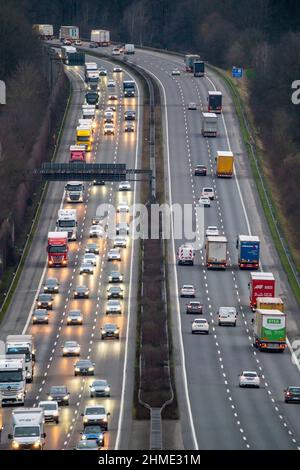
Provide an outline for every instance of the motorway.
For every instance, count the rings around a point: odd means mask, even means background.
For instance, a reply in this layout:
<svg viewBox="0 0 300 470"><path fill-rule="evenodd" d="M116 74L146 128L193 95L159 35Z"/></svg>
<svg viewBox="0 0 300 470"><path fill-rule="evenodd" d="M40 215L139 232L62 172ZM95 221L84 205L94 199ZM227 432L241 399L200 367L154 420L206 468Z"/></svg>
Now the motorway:
<svg viewBox="0 0 300 470"><path fill-rule="evenodd" d="M135 337L138 242L128 239L127 248L122 249L122 259L120 263L107 261L107 251L113 245L109 238L99 239L100 254L94 275L79 275L79 268L89 236L91 221L101 203L107 203L115 206L121 201L126 201L130 207L139 196L139 183L132 183L132 192L118 192L118 183L108 183L104 186L94 186L88 181L85 186L85 200L83 204L67 204L63 199L64 183L56 182L49 184L35 236L15 293L6 316L1 325L0 339L4 341L8 334L24 332L34 334L37 359L33 383L27 385L26 406L36 406L40 400L45 400L52 385L66 385L70 392L70 406L60 407L60 424L46 424L46 449L73 449L80 438L83 429L81 414L87 404L103 404L110 414L109 421L109 430L105 435L105 449L112 449L120 445L120 429L125 415L127 430L130 425L133 388L133 374ZM142 121L141 103L143 99L142 94L122 101L122 79L133 78L126 73L112 74L113 65L105 61L86 56L86 60L94 61L108 70L108 77L102 77L102 91L92 152L87 158L87 162L126 163L128 168L140 167L139 161ZM46 264L47 233L55 227L59 207L77 209L79 234L76 242L70 242L68 268L48 268ZM75 131L84 99L85 86L83 69L68 67L67 73L73 88L73 94L56 161L67 162L69 158L69 146L75 142ZM60 293L56 294L48 325L31 325L31 315L35 305L35 299L47 277L57 277L60 283ZM124 277L124 298L122 302L123 315L105 316L106 294L109 273L113 270L120 270ZM95 377L75 377L73 368L76 358L62 356L62 345L67 340L77 340L81 346L81 358L90 358L95 364ZM108 93L116 93L118 97L115 121L115 136L103 136L103 120L101 115L108 102ZM111 387L111 397L90 399L89 384L96 378L106 378ZM100 337L101 324L112 321L120 326L120 340L102 341ZM125 135L123 115L125 109L135 109L137 116L135 133ZM11 432L11 407L2 408L4 428L1 449L9 448L7 433ZM66 326L66 316L69 310L80 308L84 316L83 326ZM79 284L86 284L90 290L90 299L74 300L73 289ZM116 90L106 89L107 78L113 77L116 82ZM129 434L124 433L125 443ZM126 376L126 388L124 382Z"/></svg>

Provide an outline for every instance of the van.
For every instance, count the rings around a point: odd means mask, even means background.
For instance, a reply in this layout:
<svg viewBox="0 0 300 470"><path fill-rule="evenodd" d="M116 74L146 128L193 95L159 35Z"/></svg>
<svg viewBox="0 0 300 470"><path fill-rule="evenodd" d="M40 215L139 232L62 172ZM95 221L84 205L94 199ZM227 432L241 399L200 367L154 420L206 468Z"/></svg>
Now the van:
<svg viewBox="0 0 300 470"><path fill-rule="evenodd" d="M230 325L235 327L236 325L237 311L235 307L220 307L218 313L218 324L219 326L224 325Z"/></svg>

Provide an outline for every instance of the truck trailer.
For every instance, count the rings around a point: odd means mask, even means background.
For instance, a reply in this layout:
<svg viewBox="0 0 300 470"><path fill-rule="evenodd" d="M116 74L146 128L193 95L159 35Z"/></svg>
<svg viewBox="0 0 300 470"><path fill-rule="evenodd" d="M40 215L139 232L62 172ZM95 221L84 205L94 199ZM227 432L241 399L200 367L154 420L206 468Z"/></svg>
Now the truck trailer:
<svg viewBox="0 0 300 470"><path fill-rule="evenodd" d="M203 61L194 61L193 66L193 71L194 77L203 77L205 72L205 66Z"/></svg>
<svg viewBox="0 0 300 470"><path fill-rule="evenodd" d="M218 91L208 91L208 99L207 97L208 105L208 112L212 112L218 114L220 114L222 111L222 92Z"/></svg>
<svg viewBox="0 0 300 470"><path fill-rule="evenodd" d="M257 297L256 301L257 303L257 309L272 310L277 310L283 312L284 312L284 304L283 300L279 297Z"/></svg>
<svg viewBox="0 0 300 470"><path fill-rule="evenodd" d="M110 45L110 31L108 30L101 30L103 29L98 30L92 29L91 32L90 41L96 43L97 43L98 46L102 47L106 47Z"/></svg>
<svg viewBox="0 0 300 470"><path fill-rule="evenodd" d="M66 231L60 232L48 232L48 243L47 247L48 259L48 267L66 267L68 263L68 232Z"/></svg>
<svg viewBox="0 0 300 470"><path fill-rule="evenodd" d="M208 236L206 240L205 249L206 247L206 265L208 269L226 269L228 261L227 246L228 244L226 236Z"/></svg>
<svg viewBox="0 0 300 470"><path fill-rule="evenodd" d="M257 306L257 297L275 297L275 279L273 273L257 272L250 272L249 292L250 294L250 306L252 310L255 310Z"/></svg>
<svg viewBox="0 0 300 470"><path fill-rule="evenodd" d="M13 355L24 355L25 359L26 378L26 382L31 383L33 380L35 361L35 355L34 340L33 335L29 334L24 335L8 335L6 339L6 356Z"/></svg>
<svg viewBox="0 0 300 470"><path fill-rule="evenodd" d="M77 238L77 230L78 226L77 217L77 210L75 209L59 209L58 212L57 226L57 230L61 232L66 231L68 232L68 240L76 240Z"/></svg>
<svg viewBox="0 0 300 470"><path fill-rule="evenodd" d="M238 251L238 264L240 269L259 269L260 249L260 240L258 236L242 235L238 235L236 246Z"/></svg>
<svg viewBox="0 0 300 470"><path fill-rule="evenodd" d="M253 345L261 351L269 350L283 352L286 347L286 314L278 310L262 309L257 309L254 318L254 334Z"/></svg>
<svg viewBox="0 0 300 470"><path fill-rule="evenodd" d="M233 176L234 164L234 156L232 152L230 151L217 151L216 162L216 171L217 177L225 177L230 178Z"/></svg>
<svg viewBox="0 0 300 470"><path fill-rule="evenodd" d="M205 137L216 137L218 132L218 116L214 113L203 112L202 115L202 135Z"/></svg>
<svg viewBox="0 0 300 470"><path fill-rule="evenodd" d="M53 32L53 25L47 24L35 24L32 26L34 34L36 34L37 35L39 39L46 40L52 40L54 35Z"/></svg>
<svg viewBox="0 0 300 470"><path fill-rule="evenodd" d="M61 26L59 32L59 40L62 42L66 40L67 40L73 43L74 41L79 40L80 36L79 35L79 27L77 26Z"/></svg>

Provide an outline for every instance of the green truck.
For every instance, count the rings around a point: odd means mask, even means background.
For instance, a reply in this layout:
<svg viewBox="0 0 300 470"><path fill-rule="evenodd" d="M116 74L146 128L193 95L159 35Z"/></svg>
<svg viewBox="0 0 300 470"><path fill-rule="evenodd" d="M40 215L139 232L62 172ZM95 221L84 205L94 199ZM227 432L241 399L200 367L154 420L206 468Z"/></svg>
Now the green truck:
<svg viewBox="0 0 300 470"><path fill-rule="evenodd" d="M267 350L271 350L283 352L286 347L286 314L278 310L261 309L257 309L254 318L254 340L253 345L261 351Z"/></svg>

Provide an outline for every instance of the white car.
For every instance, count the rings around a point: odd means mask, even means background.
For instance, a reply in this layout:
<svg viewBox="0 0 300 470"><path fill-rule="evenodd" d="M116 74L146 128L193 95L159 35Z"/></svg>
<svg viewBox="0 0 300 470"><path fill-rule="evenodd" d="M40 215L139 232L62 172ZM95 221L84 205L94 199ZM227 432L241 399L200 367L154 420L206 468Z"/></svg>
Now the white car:
<svg viewBox="0 0 300 470"><path fill-rule="evenodd" d="M224 325L230 325L235 327L236 326L237 316L237 311L235 307L220 307L218 313L218 324L219 326Z"/></svg>
<svg viewBox="0 0 300 470"><path fill-rule="evenodd" d="M59 411L58 402L56 401L40 401L38 405L38 408L42 408L44 411L44 418L46 422L49 421L54 421L57 425L59 422Z"/></svg>
<svg viewBox="0 0 300 470"><path fill-rule="evenodd" d="M115 261L113 260L121 261L121 253L120 248L113 248L108 251L108 261Z"/></svg>
<svg viewBox="0 0 300 470"><path fill-rule="evenodd" d="M191 101L188 105L188 110L197 110L197 108L196 103L192 102Z"/></svg>
<svg viewBox="0 0 300 470"><path fill-rule="evenodd" d="M93 274L94 272L94 265L92 263L88 262L83 262L80 267L80 274Z"/></svg>
<svg viewBox="0 0 300 470"><path fill-rule="evenodd" d="M100 425L103 430L106 431L108 430L108 426L107 424L110 413L106 413L105 407L104 406L96 405L89 405L85 407L84 413L82 413L83 419L83 425L86 426L92 424L96 424Z"/></svg>
<svg viewBox="0 0 300 470"><path fill-rule="evenodd" d="M103 129L104 135L114 135L115 131L114 124L110 123L105 123L104 126L104 131Z"/></svg>
<svg viewBox="0 0 300 470"><path fill-rule="evenodd" d="M131 191L131 186L130 182L126 181L124 181L119 184L119 191Z"/></svg>
<svg viewBox="0 0 300 470"><path fill-rule="evenodd" d="M117 212L120 213L128 213L129 211L129 205L125 202L120 202L117 207Z"/></svg>
<svg viewBox="0 0 300 470"><path fill-rule="evenodd" d="M116 86L116 82L113 80L108 80L107 85L108 88L114 88Z"/></svg>
<svg viewBox="0 0 300 470"><path fill-rule="evenodd" d="M117 313L117 314L121 314L121 304L119 300L113 299L111 299L107 301L106 314Z"/></svg>
<svg viewBox="0 0 300 470"><path fill-rule="evenodd" d="M127 234L128 236L130 228L128 223L124 222L121 222L116 225L116 233L117 235L121 234L123 235Z"/></svg>
<svg viewBox="0 0 300 470"><path fill-rule="evenodd" d="M210 200L214 200L215 196L214 189L211 187L205 187L202 189L201 196L205 196L209 198Z"/></svg>
<svg viewBox="0 0 300 470"><path fill-rule="evenodd" d="M180 70L178 69L174 69L173 71L172 69L171 75L174 76L180 76L181 74Z"/></svg>
<svg viewBox="0 0 300 470"><path fill-rule="evenodd" d="M81 349L79 343L78 343L75 341L66 341L63 346L62 348L63 350L63 356L80 356L80 351Z"/></svg>
<svg viewBox="0 0 300 470"><path fill-rule="evenodd" d="M84 263L90 263L94 266L97 266L97 256L93 253L87 253L84 255L83 262Z"/></svg>
<svg viewBox="0 0 300 470"><path fill-rule="evenodd" d="M115 236L113 244L114 248L117 247L122 248L126 248L127 242L126 243L126 238L122 237L118 237L120 236L116 237Z"/></svg>
<svg viewBox="0 0 300 470"><path fill-rule="evenodd" d="M123 69L121 67L117 66L113 68L113 73L122 73L123 71Z"/></svg>
<svg viewBox="0 0 300 470"><path fill-rule="evenodd" d="M210 204L210 200L209 198L205 196L201 196L199 199L198 204L201 207L210 207L211 203Z"/></svg>
<svg viewBox="0 0 300 470"><path fill-rule="evenodd" d="M204 318L197 318L193 320L191 329L191 333L193 334L202 333L209 334L209 322Z"/></svg>
<svg viewBox="0 0 300 470"><path fill-rule="evenodd" d="M121 54L121 53L119 48L113 48L112 51L112 55L116 55L114 56L119 55Z"/></svg>
<svg viewBox="0 0 300 470"><path fill-rule="evenodd" d="M256 371L244 371L240 374L239 379L239 387L250 387L259 388L260 386L260 378Z"/></svg>
<svg viewBox="0 0 300 470"><path fill-rule="evenodd" d="M208 226L205 233L207 237L208 236L219 236L219 231L217 227L215 226Z"/></svg>
<svg viewBox="0 0 300 470"><path fill-rule="evenodd" d="M114 113L111 111L105 111L104 114L104 123L109 123L113 124L114 120Z"/></svg>
<svg viewBox="0 0 300 470"><path fill-rule="evenodd" d="M183 285L180 292L180 296L183 297L195 297L195 295L196 291L193 285Z"/></svg>
<svg viewBox="0 0 300 470"><path fill-rule="evenodd" d="M106 113L107 112L115 113L116 109L116 107L111 105L112 106L107 107L104 112Z"/></svg>
<svg viewBox="0 0 300 470"><path fill-rule="evenodd" d="M103 235L103 229L101 225L94 225L90 227L89 234L89 238L98 237L96 238L104 236Z"/></svg>

